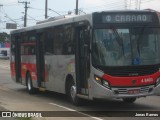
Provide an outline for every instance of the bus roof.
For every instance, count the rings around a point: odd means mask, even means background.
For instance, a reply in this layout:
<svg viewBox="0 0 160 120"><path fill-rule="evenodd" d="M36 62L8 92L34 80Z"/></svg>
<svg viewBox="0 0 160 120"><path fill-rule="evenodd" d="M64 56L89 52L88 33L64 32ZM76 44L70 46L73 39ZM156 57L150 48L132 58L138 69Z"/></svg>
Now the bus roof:
<svg viewBox="0 0 160 120"><path fill-rule="evenodd" d="M65 24L74 23L75 22L87 20L90 21L92 20L91 14L86 14L84 15L77 15L70 17L65 17L65 18L52 21L45 22L41 21L43 22L41 24L37 24L33 26L21 28L16 30L11 31L11 34L13 34L21 32L30 31L39 29L43 28L47 28L52 26L56 26Z"/></svg>
<svg viewBox="0 0 160 120"><path fill-rule="evenodd" d="M43 28L47 28L52 26L56 26L66 24L72 23L76 22L83 21L87 20L90 21L90 24L94 24L92 22L92 15L96 13L100 13L98 14L105 13L132 13L141 12L145 12L156 13L155 11L143 10L120 10L122 11L116 10L109 10L111 11L106 11L94 12L89 14L81 15L68 16L64 16L64 18L56 19L52 21L48 20L51 19L52 18L47 19L47 20L41 21L37 24L33 26L27 27L22 28L11 31L11 34L14 34L22 32L30 31L39 29Z"/></svg>

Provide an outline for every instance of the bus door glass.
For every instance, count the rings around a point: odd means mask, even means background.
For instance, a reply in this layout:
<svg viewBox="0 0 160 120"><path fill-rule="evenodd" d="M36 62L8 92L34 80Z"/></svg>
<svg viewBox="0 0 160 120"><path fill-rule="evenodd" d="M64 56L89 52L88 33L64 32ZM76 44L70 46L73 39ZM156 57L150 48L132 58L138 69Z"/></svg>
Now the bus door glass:
<svg viewBox="0 0 160 120"><path fill-rule="evenodd" d="M80 26L82 27L77 27L76 30L76 41L77 39L76 44L76 75L77 89L77 93L84 94L84 95L88 95L88 86L89 70L89 36L88 38L89 34L88 26Z"/></svg>
<svg viewBox="0 0 160 120"><path fill-rule="evenodd" d="M37 33L37 38L36 43L37 41L36 46L36 58L37 72L38 86L39 87L44 87L44 84L41 83L44 82L45 78L45 74L44 61L44 44L43 46L44 42L44 33Z"/></svg>

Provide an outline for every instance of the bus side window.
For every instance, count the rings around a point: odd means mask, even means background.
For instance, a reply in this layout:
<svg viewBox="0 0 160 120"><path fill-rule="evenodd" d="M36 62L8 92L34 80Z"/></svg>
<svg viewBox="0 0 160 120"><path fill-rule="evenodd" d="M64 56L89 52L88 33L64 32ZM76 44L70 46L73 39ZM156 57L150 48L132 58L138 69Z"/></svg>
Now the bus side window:
<svg viewBox="0 0 160 120"><path fill-rule="evenodd" d="M74 44L73 38L74 32L74 31L71 25L66 25L64 29L64 37L63 50L63 54L66 55L74 54L74 46L73 48Z"/></svg>
<svg viewBox="0 0 160 120"><path fill-rule="evenodd" d="M50 29L48 29L45 36L45 40L44 45L45 43L45 53L46 55L50 55L53 54L53 50L54 36L53 38L54 34L53 31Z"/></svg>
<svg viewBox="0 0 160 120"><path fill-rule="evenodd" d="M35 55L35 47L36 37L37 36L33 35L29 37L29 40L31 44L29 46L29 54L31 55Z"/></svg>
<svg viewBox="0 0 160 120"><path fill-rule="evenodd" d="M12 35L11 38L11 54L14 55L15 55L15 36Z"/></svg>
<svg viewBox="0 0 160 120"><path fill-rule="evenodd" d="M63 49L64 41L64 32L62 27L59 27L55 28L54 42L53 45L54 50L54 54L58 55L62 55L63 51L62 53Z"/></svg>

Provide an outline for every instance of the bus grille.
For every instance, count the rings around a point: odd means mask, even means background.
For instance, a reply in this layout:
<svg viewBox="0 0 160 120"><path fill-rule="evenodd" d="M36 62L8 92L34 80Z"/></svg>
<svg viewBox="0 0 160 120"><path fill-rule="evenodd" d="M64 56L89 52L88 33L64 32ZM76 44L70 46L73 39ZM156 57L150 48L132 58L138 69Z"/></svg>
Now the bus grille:
<svg viewBox="0 0 160 120"><path fill-rule="evenodd" d="M150 86L137 87L125 88L112 88L113 92L116 94L128 94L129 89L130 90L133 90L138 89L139 91L138 95L139 94L142 94L152 92L152 91L154 87L154 85L152 85Z"/></svg>

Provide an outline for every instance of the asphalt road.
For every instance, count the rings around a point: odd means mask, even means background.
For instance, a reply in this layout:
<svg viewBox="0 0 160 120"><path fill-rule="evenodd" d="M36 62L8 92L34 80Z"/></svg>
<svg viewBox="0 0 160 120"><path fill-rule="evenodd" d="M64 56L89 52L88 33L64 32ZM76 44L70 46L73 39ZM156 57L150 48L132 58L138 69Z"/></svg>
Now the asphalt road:
<svg viewBox="0 0 160 120"><path fill-rule="evenodd" d="M153 119L157 120L159 118L155 117L129 117L131 118L126 117L109 117L111 116L115 116L119 113L120 113L124 114L122 116L128 111L133 111L137 113L143 113L143 111L160 111L160 96L152 96L144 98L138 98L136 102L132 104L128 104L124 103L120 100L115 100L111 101L107 100L99 101L86 101L84 105L78 107L73 105L67 100L65 95L55 93L51 92L40 93L33 95L28 94L26 87L15 83L15 82L11 80L10 74L9 61L7 60L0 60L0 105L0 111L3 111L5 109L1 109L2 108L4 108L9 111L37 111L35 112L42 111L53 111L51 112L45 112L51 115L55 114L53 115L56 117L44 118L38 118L36 119L46 120L51 119L74 120L81 120L83 117L83 120L109 120L107 119L116 120L126 120L131 119L138 120L149 119L147 120ZM104 113L104 117L103 115L99 115L99 113ZM118 111L116 112L110 112L112 111ZM85 112L88 111L90 112Z"/></svg>

